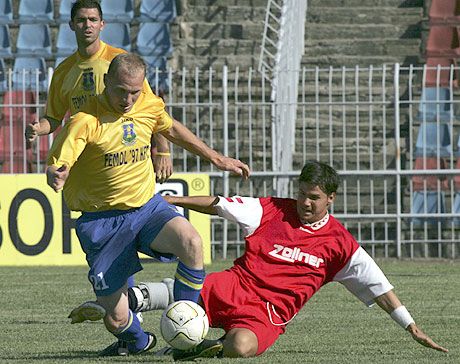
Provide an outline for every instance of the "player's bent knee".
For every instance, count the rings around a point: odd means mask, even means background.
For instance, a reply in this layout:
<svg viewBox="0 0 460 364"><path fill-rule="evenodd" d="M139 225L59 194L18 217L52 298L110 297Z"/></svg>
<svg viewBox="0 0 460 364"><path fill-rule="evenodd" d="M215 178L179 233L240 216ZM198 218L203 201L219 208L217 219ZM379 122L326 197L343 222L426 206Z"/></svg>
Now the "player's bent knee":
<svg viewBox="0 0 460 364"><path fill-rule="evenodd" d="M194 266L202 263L203 256L202 249L202 240L198 234L193 233L187 236L181 241L182 247L182 253L179 257L186 265L187 263L185 260L189 261L189 265L190 264Z"/></svg>
<svg viewBox="0 0 460 364"><path fill-rule="evenodd" d="M247 329L232 329L226 336L224 343L224 356L229 357L238 357L245 358L252 357L256 356L258 348L258 341L256 335L251 331Z"/></svg>

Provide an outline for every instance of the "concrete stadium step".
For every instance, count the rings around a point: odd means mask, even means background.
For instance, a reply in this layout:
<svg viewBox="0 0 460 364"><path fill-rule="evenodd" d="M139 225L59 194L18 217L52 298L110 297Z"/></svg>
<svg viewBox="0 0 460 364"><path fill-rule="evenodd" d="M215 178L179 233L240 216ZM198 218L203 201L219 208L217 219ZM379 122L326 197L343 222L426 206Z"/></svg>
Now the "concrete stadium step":
<svg viewBox="0 0 460 364"><path fill-rule="evenodd" d="M307 23L305 38L307 40L323 40L356 39L403 39L410 38L421 39L421 27L417 24L404 25L396 24L342 24L339 26L329 24L317 23Z"/></svg>
<svg viewBox="0 0 460 364"><path fill-rule="evenodd" d="M247 21L252 21L259 22L265 18L265 7L258 7L245 5L235 6L206 6L198 5L196 6L191 6L186 9L183 15L185 19L192 19L197 22L234 23L239 23Z"/></svg>
<svg viewBox="0 0 460 364"><path fill-rule="evenodd" d="M309 0L308 3L309 7L366 7L370 8L391 7L405 8L418 7L423 7L424 3L424 0L374 0L370 1L356 0Z"/></svg>
<svg viewBox="0 0 460 364"><path fill-rule="evenodd" d="M184 42L178 46L180 46L182 50L186 50L187 54L191 54L197 56L202 56L209 57L213 56L218 57L233 55L254 55L259 53L260 49L260 45L257 40L231 39L194 39L191 41Z"/></svg>
<svg viewBox="0 0 460 364"><path fill-rule="evenodd" d="M419 54L421 43L419 39L387 39L363 40L354 39L350 40L335 40L331 42L308 40L305 45L305 53L304 57L308 57L309 54L316 56L333 55L350 56L355 55L357 58L363 56L383 56L390 55L394 57L398 57Z"/></svg>
<svg viewBox="0 0 460 364"><path fill-rule="evenodd" d="M396 24L400 26L416 24L423 18L423 9L418 7L410 8L384 7L343 7L339 8L329 7L316 7L310 6L307 11L307 23L320 23L329 24L333 27L343 24Z"/></svg>
<svg viewBox="0 0 460 364"><path fill-rule="evenodd" d="M251 22L241 23L221 23L199 22L181 22L180 27L180 38L191 39L255 39L261 35L264 27L262 23L256 23Z"/></svg>
<svg viewBox="0 0 460 364"><path fill-rule="evenodd" d="M243 2L240 0L184 0L184 7L193 6L204 6L202 5L211 6L222 6L220 7L237 6L256 7L260 7L265 9L267 5L267 0L246 0Z"/></svg>
<svg viewBox="0 0 460 364"><path fill-rule="evenodd" d="M197 67L201 69L205 69L212 66L214 69L221 70L224 65L237 65L243 69L256 68L259 62L257 54L251 55L246 55L242 54L238 55L227 55L223 56L218 54L213 56L189 54L186 47L177 47L175 51L175 60L172 61L176 68L187 67L187 69L192 69Z"/></svg>
<svg viewBox="0 0 460 364"><path fill-rule="evenodd" d="M396 63L407 66L411 64L418 64L421 62L422 58L420 54L413 54L405 56L398 56L390 54L384 55L371 55L365 56L357 54L353 55L330 54L326 55L317 56L311 52L308 54L304 55L302 59L302 66L310 67L315 66L332 66L336 67L345 66L353 66L357 65L364 66L368 66L372 65L377 66L384 64L389 65L393 65Z"/></svg>

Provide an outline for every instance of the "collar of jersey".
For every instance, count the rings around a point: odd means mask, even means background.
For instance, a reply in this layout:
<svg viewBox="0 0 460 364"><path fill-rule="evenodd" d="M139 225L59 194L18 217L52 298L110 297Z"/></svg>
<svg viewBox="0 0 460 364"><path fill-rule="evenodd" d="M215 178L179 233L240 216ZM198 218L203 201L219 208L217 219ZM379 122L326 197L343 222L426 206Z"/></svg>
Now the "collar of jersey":
<svg viewBox="0 0 460 364"><path fill-rule="evenodd" d="M329 220L329 214L327 211L326 214L321 220L311 223L307 223L302 225L303 228L307 227L312 230L318 230L327 224Z"/></svg>
<svg viewBox="0 0 460 364"><path fill-rule="evenodd" d="M99 58L106 46L106 42L105 44L101 39L100 41L100 45L99 49L96 53L89 57L88 58L82 57L78 50L78 48L76 52L78 56L81 61L86 61Z"/></svg>

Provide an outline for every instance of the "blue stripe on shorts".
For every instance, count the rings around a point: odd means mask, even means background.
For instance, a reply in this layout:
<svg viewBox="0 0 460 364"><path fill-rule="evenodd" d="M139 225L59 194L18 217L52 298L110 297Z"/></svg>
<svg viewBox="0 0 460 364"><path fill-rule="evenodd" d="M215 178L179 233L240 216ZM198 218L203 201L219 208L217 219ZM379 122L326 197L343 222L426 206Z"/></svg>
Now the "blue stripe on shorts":
<svg viewBox="0 0 460 364"><path fill-rule="evenodd" d="M112 294L122 287L130 276L142 269L138 255L138 251L148 255L160 261L165 262L173 261L177 259L173 254L161 253L151 250L150 245L166 223L174 217L183 217L174 207L166 202L159 194L155 194L146 204L139 208L127 210L111 210L99 212L84 212L76 223L76 232L90 268L88 277L97 296L104 296Z"/></svg>

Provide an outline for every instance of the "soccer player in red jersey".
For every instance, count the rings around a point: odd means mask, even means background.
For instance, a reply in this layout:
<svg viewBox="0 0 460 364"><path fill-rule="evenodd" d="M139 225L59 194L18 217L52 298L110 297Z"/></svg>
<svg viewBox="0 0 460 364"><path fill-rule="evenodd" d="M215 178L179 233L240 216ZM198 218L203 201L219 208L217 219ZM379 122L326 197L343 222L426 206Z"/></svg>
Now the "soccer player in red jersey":
<svg viewBox="0 0 460 364"><path fill-rule="evenodd" d="M204 213L216 215L238 223L246 239L245 253L235 261L231 268L221 272L211 273L206 277L201 294L202 303L208 315L211 327L221 327L227 332L221 340L208 340L188 351L173 350L174 360L188 360L198 357L220 355L227 357L251 357L261 354L274 343L308 300L324 285L333 281L339 282L369 307L375 303L383 309L419 343L433 349L446 352L447 350L436 343L421 330L393 291L393 287L375 262L336 218L328 213L328 208L334 201L339 183L339 176L333 168L325 164L313 161L305 163L299 178L298 199L268 197L262 198L236 197L229 198L208 196L198 197L167 197L168 202Z"/></svg>

